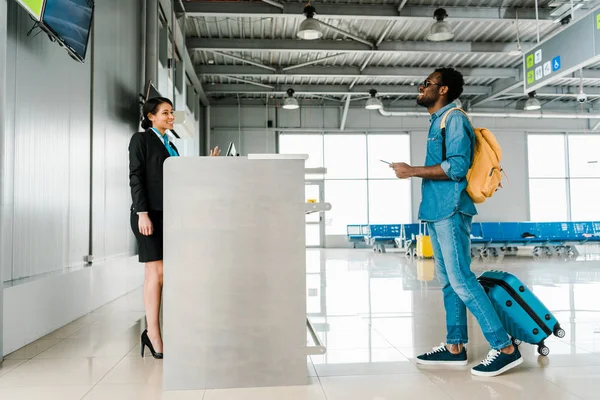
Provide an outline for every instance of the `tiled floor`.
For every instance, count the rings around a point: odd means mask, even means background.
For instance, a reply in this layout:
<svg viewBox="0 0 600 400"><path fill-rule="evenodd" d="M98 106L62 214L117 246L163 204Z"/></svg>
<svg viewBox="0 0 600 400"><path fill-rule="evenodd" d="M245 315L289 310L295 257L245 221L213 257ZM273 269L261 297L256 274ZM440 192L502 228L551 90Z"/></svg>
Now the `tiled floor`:
<svg viewBox="0 0 600 400"><path fill-rule="evenodd" d="M596 400L600 397L600 261L592 259L565 262L553 259L534 260L530 257L516 257L474 262L473 270L502 269L514 272L555 312L568 334L564 339L550 338L547 343L551 350L550 357L539 357L534 346L521 345L526 363L507 374L493 378L472 377L468 369L484 357L488 348L476 323L470 318L469 367L448 369L416 367L414 356L444 341L444 315L440 288L434 277L432 260L409 262L399 253L374 254L368 250L309 250L307 271L308 309L315 329L328 350L326 354L308 358L309 385L300 387L263 388L175 392L162 392L162 361L139 357L139 336L143 328L143 308L140 291L136 291L68 325L8 356L0 366L0 399L57 399L116 400L125 399L286 400L497 399L579 399Z"/></svg>

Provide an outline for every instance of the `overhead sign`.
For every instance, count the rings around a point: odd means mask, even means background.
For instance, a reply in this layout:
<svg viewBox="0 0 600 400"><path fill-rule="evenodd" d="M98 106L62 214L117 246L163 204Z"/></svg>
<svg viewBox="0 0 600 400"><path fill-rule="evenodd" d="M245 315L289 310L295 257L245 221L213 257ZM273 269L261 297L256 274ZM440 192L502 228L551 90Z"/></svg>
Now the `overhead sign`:
<svg viewBox="0 0 600 400"><path fill-rule="evenodd" d="M523 63L524 73L524 93L529 93L547 85L560 78L570 74L590 64L600 61L600 6L590 13L568 26L560 32L537 45L524 55Z"/></svg>

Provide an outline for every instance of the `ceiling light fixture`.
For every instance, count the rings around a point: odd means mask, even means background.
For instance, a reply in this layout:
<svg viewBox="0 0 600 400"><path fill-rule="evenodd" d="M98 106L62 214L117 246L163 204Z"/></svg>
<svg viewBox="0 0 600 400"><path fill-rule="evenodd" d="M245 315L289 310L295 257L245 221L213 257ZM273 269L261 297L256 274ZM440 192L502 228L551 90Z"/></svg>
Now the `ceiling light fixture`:
<svg viewBox="0 0 600 400"><path fill-rule="evenodd" d="M442 8L437 8L434 13L434 18L437 21L431 26L430 31L427 37L429 41L439 42L452 40L454 37L454 33L451 27L444 19L448 17L446 10Z"/></svg>
<svg viewBox="0 0 600 400"><path fill-rule="evenodd" d="M318 21L313 18L316 13L316 9L309 4L303 9L303 14L306 15L306 18L300 25L297 35L300 39L307 40L313 40L320 39L323 35L319 21Z"/></svg>
<svg viewBox="0 0 600 400"><path fill-rule="evenodd" d="M377 93L376 89L371 89L369 92L371 97L368 99L365 105L365 108L369 110L377 110L383 108L383 105L381 101L376 97Z"/></svg>
<svg viewBox="0 0 600 400"><path fill-rule="evenodd" d="M524 110L529 111L541 110L541 104L537 98L535 97L537 92L533 91L528 94L528 98L529 97L525 103L524 108Z"/></svg>
<svg viewBox="0 0 600 400"><path fill-rule="evenodd" d="M295 91L291 88L287 90L287 96L285 99L282 107L285 109L290 110L298 109L299 105L297 99L293 97L295 92L293 92Z"/></svg>

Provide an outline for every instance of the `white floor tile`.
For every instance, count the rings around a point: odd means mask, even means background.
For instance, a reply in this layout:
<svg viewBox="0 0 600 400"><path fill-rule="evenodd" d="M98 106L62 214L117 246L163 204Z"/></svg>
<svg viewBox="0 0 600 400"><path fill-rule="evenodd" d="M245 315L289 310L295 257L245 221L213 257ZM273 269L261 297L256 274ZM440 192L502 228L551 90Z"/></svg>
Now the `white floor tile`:
<svg viewBox="0 0 600 400"><path fill-rule="evenodd" d="M585 366L583 367L574 367L552 368L548 368L543 371L543 375L547 380L560 387L576 395L585 400L598 400L600 391L600 366Z"/></svg>
<svg viewBox="0 0 600 400"><path fill-rule="evenodd" d="M95 384L107 374L109 370L115 366L120 358L81 358L79 359L33 359L26 362L17 368L0 377L0 387L39 386L48 386L52 387L61 386L90 386Z"/></svg>
<svg viewBox="0 0 600 400"><path fill-rule="evenodd" d="M58 343L62 341L62 339L40 339L10 354L5 357L6 360L27 360L33 358L43 352L54 346Z"/></svg>
<svg viewBox="0 0 600 400"><path fill-rule="evenodd" d="M143 358L125 357L102 379L101 384L135 384L151 386L157 386L162 387L162 372L163 364L162 360L158 360L147 357Z"/></svg>
<svg viewBox="0 0 600 400"><path fill-rule="evenodd" d="M395 375L359 376L331 377L320 378L324 390L328 400L372 400L422 399L448 400L452 399L422 373L417 374Z"/></svg>
<svg viewBox="0 0 600 400"><path fill-rule="evenodd" d="M6 388L0 387L0 399L13 400L80 400L93 386L63 386L61 387L20 387Z"/></svg>
<svg viewBox="0 0 600 400"><path fill-rule="evenodd" d="M325 355L315 355L311 356L311 359L315 365L315 367L326 364L331 365L340 364L365 363L398 362L404 362L409 361L398 350L393 348L379 349L374 349L365 348L361 349L343 349L333 350L328 349Z"/></svg>
<svg viewBox="0 0 600 400"><path fill-rule="evenodd" d="M94 339L68 338L35 357L39 359L74 358L97 357L122 357L128 354L136 344L133 340L108 340Z"/></svg>
<svg viewBox="0 0 600 400"><path fill-rule="evenodd" d="M310 378L308 386L276 387L238 389L207 390L203 400L295 400L327 400L318 379Z"/></svg>
<svg viewBox="0 0 600 400"><path fill-rule="evenodd" d="M86 325L73 323L66 325L59 329L43 337L42 339L64 339L70 337L78 331L84 328Z"/></svg>
<svg viewBox="0 0 600 400"><path fill-rule="evenodd" d="M578 397L544 379L540 374L533 373L525 368L518 367L500 376L490 378L478 377L472 375L469 370L459 372L439 371L430 371L424 372L428 377L454 399L462 399L485 400L489 399L528 400L536 399L543 400L577 400Z"/></svg>
<svg viewBox="0 0 600 400"><path fill-rule="evenodd" d="M202 400L204 396L205 391L169 391L163 392L161 387L142 385L118 384L97 384L83 400Z"/></svg>
<svg viewBox="0 0 600 400"><path fill-rule="evenodd" d="M26 360L12 360L4 359L4 361L0 363L0 377L11 371L26 362Z"/></svg>

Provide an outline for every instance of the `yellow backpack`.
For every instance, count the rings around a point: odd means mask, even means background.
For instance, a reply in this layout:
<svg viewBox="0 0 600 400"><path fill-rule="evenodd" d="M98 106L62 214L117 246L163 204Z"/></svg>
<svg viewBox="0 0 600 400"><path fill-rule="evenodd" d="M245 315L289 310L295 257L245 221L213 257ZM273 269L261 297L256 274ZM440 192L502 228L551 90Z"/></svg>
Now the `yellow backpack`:
<svg viewBox="0 0 600 400"><path fill-rule="evenodd" d="M486 199L490 197L501 187L502 171L500 164L502 156L502 151L494 135L490 131L485 128L473 128L476 140L472 163L466 177L468 182L467 191L474 203L483 203ZM459 110L469 118L465 111L459 108L452 108L446 112L442 119L441 125L442 133L442 159L446 160L445 132L446 124L446 120L451 111Z"/></svg>

